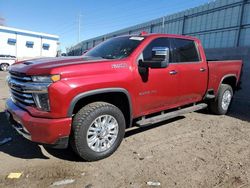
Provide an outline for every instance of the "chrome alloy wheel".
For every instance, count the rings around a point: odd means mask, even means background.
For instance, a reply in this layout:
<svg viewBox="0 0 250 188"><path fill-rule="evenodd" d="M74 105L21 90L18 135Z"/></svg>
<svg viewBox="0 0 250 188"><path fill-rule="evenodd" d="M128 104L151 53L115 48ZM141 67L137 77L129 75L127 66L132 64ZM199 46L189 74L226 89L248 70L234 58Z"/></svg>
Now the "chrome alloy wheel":
<svg viewBox="0 0 250 188"><path fill-rule="evenodd" d="M96 152L103 152L107 150L113 145L117 138L119 129L117 120L112 116L110 115L103 115L98 117L91 123L91 124L87 132L87 141L89 148Z"/></svg>
<svg viewBox="0 0 250 188"><path fill-rule="evenodd" d="M228 90L226 90L223 95L222 100L222 106L223 110L228 110L232 97L232 93Z"/></svg>

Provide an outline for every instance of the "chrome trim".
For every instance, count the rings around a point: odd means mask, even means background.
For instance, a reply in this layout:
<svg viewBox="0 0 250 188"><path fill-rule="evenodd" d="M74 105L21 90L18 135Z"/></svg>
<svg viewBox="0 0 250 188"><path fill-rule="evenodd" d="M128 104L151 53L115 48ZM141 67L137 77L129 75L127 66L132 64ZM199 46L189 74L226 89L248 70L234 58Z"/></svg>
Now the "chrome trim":
<svg viewBox="0 0 250 188"><path fill-rule="evenodd" d="M29 77L21 77L11 74L10 76L11 78L20 80L25 81L31 81L33 80Z"/></svg>
<svg viewBox="0 0 250 188"><path fill-rule="evenodd" d="M16 80L9 78L8 77L7 82L10 88L21 92L28 93L47 93L48 91L48 89L47 89L50 84L51 83L37 83L27 82L23 83L25 82L20 82Z"/></svg>
<svg viewBox="0 0 250 188"><path fill-rule="evenodd" d="M13 94L26 98L32 98L30 99L34 98L32 96L32 94L26 94L20 93L16 91L13 89L11 89L11 93L15 93Z"/></svg>
<svg viewBox="0 0 250 188"><path fill-rule="evenodd" d="M31 105L36 103L32 100L26 99L24 99L19 97L12 94L11 93L11 97L15 100L25 103L30 104Z"/></svg>
<svg viewBox="0 0 250 188"><path fill-rule="evenodd" d="M233 77L236 79L236 83L235 87L237 84L238 80L237 79L237 75L235 74L226 74L228 75L224 75L221 79L220 84L219 84L217 89L216 94L217 95L220 87L224 80L225 79L229 77Z"/></svg>
<svg viewBox="0 0 250 188"><path fill-rule="evenodd" d="M223 110L227 111L231 102L232 98L232 94L230 90L226 90L223 95L222 98L222 102L221 106Z"/></svg>
<svg viewBox="0 0 250 188"><path fill-rule="evenodd" d="M39 109L40 109L38 104L34 97L34 94L48 94L48 88L51 83L43 83L33 82L32 77L30 76L28 76L22 73L14 72L10 72L10 74L6 79L6 81L10 89L11 97L12 101L17 104L31 106L35 107Z"/></svg>
<svg viewBox="0 0 250 188"><path fill-rule="evenodd" d="M33 80L29 77L19 77L12 75L11 76L12 78L24 81L31 81Z"/></svg>
<svg viewBox="0 0 250 188"><path fill-rule="evenodd" d="M93 121L88 129L86 137L87 145L88 143L89 148L95 152L103 152L107 151L110 147L112 147L115 142L117 139L119 130L119 126L117 121L114 116L108 115L103 115L99 116Z"/></svg>
<svg viewBox="0 0 250 188"><path fill-rule="evenodd" d="M31 140L31 136L29 132L20 122L16 122L17 124L18 125L12 124L12 126L18 133L19 134L23 136L25 138L29 140Z"/></svg>

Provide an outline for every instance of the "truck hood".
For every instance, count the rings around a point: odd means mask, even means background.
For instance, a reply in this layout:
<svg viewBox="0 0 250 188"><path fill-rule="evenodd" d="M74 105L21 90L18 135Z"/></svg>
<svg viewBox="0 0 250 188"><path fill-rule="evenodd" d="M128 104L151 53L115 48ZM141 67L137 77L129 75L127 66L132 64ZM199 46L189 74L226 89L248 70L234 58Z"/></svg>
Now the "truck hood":
<svg viewBox="0 0 250 188"><path fill-rule="evenodd" d="M90 57L84 56L86 57L80 56L76 56L72 57L64 57L48 58L30 59L32 60L21 61L14 64L10 67L10 71L13 72L23 73L29 75L34 75L41 74L39 75L46 74L50 74L52 70L53 69L66 66L81 64L96 63L111 61L109 60L100 58Z"/></svg>

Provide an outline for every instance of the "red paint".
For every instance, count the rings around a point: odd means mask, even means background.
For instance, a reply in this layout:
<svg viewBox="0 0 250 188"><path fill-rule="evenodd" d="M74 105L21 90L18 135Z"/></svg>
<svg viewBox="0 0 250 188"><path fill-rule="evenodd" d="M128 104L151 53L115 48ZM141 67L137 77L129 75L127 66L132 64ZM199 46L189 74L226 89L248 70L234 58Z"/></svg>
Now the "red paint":
<svg viewBox="0 0 250 188"><path fill-rule="evenodd" d="M70 135L70 126L71 118L67 118L67 114L72 99L77 95L92 90L104 88L123 88L127 90L131 98L132 104L132 116L134 118L160 111L173 108L192 103L202 101L208 89L214 89L216 94L222 79L226 75L235 75L239 81L240 74L242 65L242 61L227 61L207 62L205 54L201 44L199 40L195 38L186 36L161 34L143 34L147 37L133 53L127 58L120 60L106 60L86 61L81 57L69 57L35 60L36 64L30 65L26 65L20 62L13 66L10 70L24 73L28 75L41 75L60 74L62 79L58 82L52 84L49 88L49 96L51 107L51 112L43 112L31 107L27 107L21 112L13 112L33 134L31 140L46 143L52 143L57 138L61 137L62 133L65 135ZM143 82L141 76L138 72L137 59L147 44L158 37L181 38L194 40L198 47L202 61L198 63L169 64L168 68L158 69L149 69L149 76L147 82ZM112 64L127 64L127 68L112 68ZM179 74L172 76L168 73L172 70L176 70ZM207 70L204 72L200 71L201 67ZM45 134L38 134L40 132Z"/></svg>
<svg viewBox="0 0 250 188"><path fill-rule="evenodd" d="M71 126L71 118L50 119L48 118L37 118L30 115L27 111L23 110L15 105L12 101L12 100L8 99L6 103L6 106L8 110L12 115L12 116L15 121L20 123L25 126L25 127L31 135L31 140L35 142L47 144L53 144L59 139L57 138L62 138L67 136L70 134Z"/></svg>

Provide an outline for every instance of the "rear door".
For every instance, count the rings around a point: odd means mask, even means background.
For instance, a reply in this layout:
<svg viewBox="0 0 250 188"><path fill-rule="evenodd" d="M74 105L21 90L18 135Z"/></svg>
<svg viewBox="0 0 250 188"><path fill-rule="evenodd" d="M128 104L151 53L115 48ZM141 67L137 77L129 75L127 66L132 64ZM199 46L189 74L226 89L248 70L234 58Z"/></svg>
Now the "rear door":
<svg viewBox="0 0 250 188"><path fill-rule="evenodd" d="M207 65L206 61L202 61L202 59L200 56L196 42L192 40L183 39L177 38L172 38L171 41L172 50L173 58L173 64L175 65L176 71L178 75L178 84L179 90L178 95L179 104L183 105L202 100L203 97L207 89L208 75Z"/></svg>

